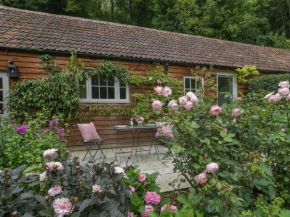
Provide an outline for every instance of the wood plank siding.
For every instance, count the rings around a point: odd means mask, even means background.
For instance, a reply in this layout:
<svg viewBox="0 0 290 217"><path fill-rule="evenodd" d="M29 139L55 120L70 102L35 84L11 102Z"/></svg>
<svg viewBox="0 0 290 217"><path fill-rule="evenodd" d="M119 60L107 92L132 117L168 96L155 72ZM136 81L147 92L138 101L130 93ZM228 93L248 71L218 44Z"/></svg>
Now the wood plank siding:
<svg viewBox="0 0 290 217"><path fill-rule="evenodd" d="M43 67L39 58L40 54L37 54L29 52L24 52L8 51L0 50L0 71L5 71L8 64L8 60L13 60L14 64L18 67L19 75L19 79L10 79L10 88L13 87L13 82L22 81L26 79L40 78L44 76L48 73ZM89 111L89 106L100 105L104 105L101 103L80 103L81 110L86 113L92 115L92 120L100 136L107 139L106 143L116 143L116 134L113 128L116 125L125 125L129 124L129 116L117 116L113 113L111 116L103 115L95 115ZM144 74L149 67L154 67L154 63L121 61L114 60L115 63L120 63L122 67L126 67L130 70ZM67 138L69 146L73 146L82 145L82 139L78 129L75 125L76 121L70 121L69 126L70 133ZM169 65L168 73L177 77L183 81L183 76L191 76L191 71L194 67L175 65ZM101 59L96 59L88 57L81 57L86 66L100 66L101 62ZM153 87L146 86L138 87L130 84L130 100L133 100L132 96L134 92L140 92L151 89L151 91ZM65 67L65 62L69 60L69 56L64 56L57 55L53 56L54 62L61 67ZM152 138L152 132L144 132L141 136L141 141L146 142L150 142ZM123 134L121 138L121 142L131 142L131 134ZM123 103L121 104L107 104L114 106L129 106L129 104ZM211 74L216 74L217 70L210 71ZM246 87L240 87L243 89Z"/></svg>

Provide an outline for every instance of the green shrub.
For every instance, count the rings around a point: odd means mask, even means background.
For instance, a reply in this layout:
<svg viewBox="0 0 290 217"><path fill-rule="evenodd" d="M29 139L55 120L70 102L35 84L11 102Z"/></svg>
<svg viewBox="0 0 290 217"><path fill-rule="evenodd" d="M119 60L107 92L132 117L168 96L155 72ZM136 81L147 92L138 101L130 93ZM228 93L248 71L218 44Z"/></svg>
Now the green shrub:
<svg viewBox="0 0 290 217"><path fill-rule="evenodd" d="M275 90L277 90L277 85L278 85L280 81L290 81L290 74L274 74L272 75L265 75L257 77L254 78L249 81L249 92L262 93L264 94L266 92L271 92Z"/></svg>
<svg viewBox="0 0 290 217"><path fill-rule="evenodd" d="M0 118L0 142L1 146L0 151L0 169L8 167L15 168L19 166L24 164L28 166L35 166L40 165L42 158L42 154L44 150L54 148L62 150L66 149L65 148L65 134L66 132L65 127L62 123L62 116L55 117L51 120L47 120L47 116L42 113L37 113L33 116L25 115L25 122L18 123L14 117L15 114L11 113L8 118Z"/></svg>

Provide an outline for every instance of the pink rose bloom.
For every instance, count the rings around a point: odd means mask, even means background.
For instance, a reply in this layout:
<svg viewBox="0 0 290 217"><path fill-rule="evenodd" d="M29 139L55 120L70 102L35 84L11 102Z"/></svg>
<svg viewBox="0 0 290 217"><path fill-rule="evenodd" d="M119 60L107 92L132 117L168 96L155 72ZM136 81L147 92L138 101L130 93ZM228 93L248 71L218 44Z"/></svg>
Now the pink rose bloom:
<svg viewBox="0 0 290 217"><path fill-rule="evenodd" d="M93 193L97 193L102 191L101 188L101 186L99 185L93 185L92 187L92 191Z"/></svg>
<svg viewBox="0 0 290 217"><path fill-rule="evenodd" d="M286 98L286 100L290 101L290 93Z"/></svg>
<svg viewBox="0 0 290 217"><path fill-rule="evenodd" d="M278 91L279 94L283 97L285 97L289 95L289 88L280 88Z"/></svg>
<svg viewBox="0 0 290 217"><path fill-rule="evenodd" d="M153 206L149 205L145 205L145 211L141 213L141 217L151 217L146 213L150 211L154 211L154 210Z"/></svg>
<svg viewBox="0 0 290 217"><path fill-rule="evenodd" d="M233 109L232 114L233 117L236 118L240 115L237 113L241 110L239 109Z"/></svg>
<svg viewBox="0 0 290 217"><path fill-rule="evenodd" d="M209 163L208 165L207 163L206 170L208 173L214 173L219 169L219 165L216 163Z"/></svg>
<svg viewBox="0 0 290 217"><path fill-rule="evenodd" d="M132 193L135 193L135 187L130 185L129 186L129 187Z"/></svg>
<svg viewBox="0 0 290 217"><path fill-rule="evenodd" d="M172 95L172 91L170 87L165 86L163 89L162 94L163 92L163 96L168 97L170 95Z"/></svg>
<svg viewBox="0 0 290 217"><path fill-rule="evenodd" d="M146 176L144 174L140 173L139 174L137 180L140 182L144 182L146 180Z"/></svg>
<svg viewBox="0 0 290 217"><path fill-rule="evenodd" d="M58 198L56 199L55 199L52 205L52 206L54 209L55 217L63 217L63 216L71 214L74 208L73 204L72 204L68 198Z"/></svg>
<svg viewBox="0 0 290 217"><path fill-rule="evenodd" d="M134 217L134 213L132 212L128 212L127 215L127 217Z"/></svg>
<svg viewBox="0 0 290 217"><path fill-rule="evenodd" d="M43 157L46 157L54 154L58 152L58 149L49 149L43 152Z"/></svg>
<svg viewBox="0 0 290 217"><path fill-rule="evenodd" d="M156 83L157 81L157 84L159 84L161 83L160 79L157 79Z"/></svg>
<svg viewBox="0 0 290 217"><path fill-rule="evenodd" d="M226 128L224 128L224 131L227 132L229 130Z"/></svg>
<svg viewBox="0 0 290 217"><path fill-rule="evenodd" d="M289 88L290 87L289 82L290 81L281 81L278 86L281 88Z"/></svg>
<svg viewBox="0 0 290 217"><path fill-rule="evenodd" d="M222 108L217 105L212 105L214 106L211 106L210 110L210 114L215 116L219 114L221 112Z"/></svg>
<svg viewBox="0 0 290 217"><path fill-rule="evenodd" d="M206 154L205 152L204 157L206 157L207 159L208 155L207 152Z"/></svg>
<svg viewBox="0 0 290 217"><path fill-rule="evenodd" d="M192 95L190 98L190 100L193 104L197 104L199 101L198 97L196 95Z"/></svg>
<svg viewBox="0 0 290 217"><path fill-rule="evenodd" d="M47 162L46 165L46 169L49 171L53 171L54 169L55 166L57 170L63 170L64 169L63 165L59 162Z"/></svg>
<svg viewBox="0 0 290 217"><path fill-rule="evenodd" d="M158 100L154 100L154 102L152 104L153 109L156 110L161 110L163 105L163 103Z"/></svg>
<svg viewBox="0 0 290 217"><path fill-rule="evenodd" d="M54 196L61 193L62 191L62 187L58 185L56 186L55 186L50 189L49 189L48 193L50 196Z"/></svg>
<svg viewBox="0 0 290 217"><path fill-rule="evenodd" d="M196 95L192 92L188 92L187 94L186 92L186 97L191 98L191 96Z"/></svg>
<svg viewBox="0 0 290 217"><path fill-rule="evenodd" d="M147 203L151 203L156 205L160 203L161 199L160 195L158 193L154 192L147 191L145 195L145 202Z"/></svg>
<svg viewBox="0 0 290 217"><path fill-rule="evenodd" d="M170 210L172 211L176 211L177 209L177 207L173 205L170 205ZM163 205L161 208L161 212L162 212L167 209L167 204Z"/></svg>
<svg viewBox="0 0 290 217"><path fill-rule="evenodd" d="M188 101L186 96L181 97L179 99L179 103L181 106L185 106L187 102Z"/></svg>
<svg viewBox="0 0 290 217"><path fill-rule="evenodd" d="M276 97L276 95L271 95L268 99L269 102L272 103L272 104L277 102L278 101Z"/></svg>
<svg viewBox="0 0 290 217"><path fill-rule="evenodd" d="M263 98L268 99L274 94L274 93L274 91L268 94Z"/></svg>
<svg viewBox="0 0 290 217"><path fill-rule="evenodd" d="M190 110L193 106L193 103L190 101L188 101L184 107L186 110Z"/></svg>
<svg viewBox="0 0 290 217"><path fill-rule="evenodd" d="M280 131L285 132L285 129L284 128Z"/></svg>
<svg viewBox="0 0 290 217"><path fill-rule="evenodd" d="M208 179L206 173L202 173L198 175L195 177L195 179L196 181L201 184L206 184Z"/></svg>
<svg viewBox="0 0 290 217"><path fill-rule="evenodd" d="M168 107L173 110L177 111L179 108L179 107L176 100L172 100L168 103Z"/></svg>
<svg viewBox="0 0 290 217"><path fill-rule="evenodd" d="M119 167L115 167L114 170L115 175L116 174L125 173L124 169L118 166Z"/></svg>
<svg viewBox="0 0 290 217"><path fill-rule="evenodd" d="M238 101L242 100L242 97L238 97L237 99Z"/></svg>
<svg viewBox="0 0 290 217"><path fill-rule="evenodd" d="M154 91L159 95L162 95L163 93L163 87L161 86L156 86L158 87L154 87Z"/></svg>

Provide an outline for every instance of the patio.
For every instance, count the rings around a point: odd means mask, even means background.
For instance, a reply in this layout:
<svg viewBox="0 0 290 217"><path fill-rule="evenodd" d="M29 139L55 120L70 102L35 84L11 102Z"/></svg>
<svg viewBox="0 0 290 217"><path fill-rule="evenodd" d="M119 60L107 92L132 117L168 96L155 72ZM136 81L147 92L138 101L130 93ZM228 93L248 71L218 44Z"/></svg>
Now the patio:
<svg viewBox="0 0 290 217"><path fill-rule="evenodd" d="M131 165L138 166L142 173L148 173L150 174L156 172L160 173L157 179L157 183L161 188L161 192L173 191L173 190L189 188L191 186L187 183L182 183L179 188L177 183L174 187L169 184L178 177L178 181L183 176L179 173L173 171L173 166L171 158L164 158L164 154L167 150L167 148L163 146L159 146L159 161L155 152L149 154L145 151L142 152L143 160L145 161L142 161L140 156L137 158L135 154L135 149L132 156L130 157L130 153L127 153L133 148L127 147L122 149L123 154L119 154L122 158L121 162L121 166L124 167L127 165ZM104 154L105 152L107 158L104 162L114 162L118 164L111 149L104 149ZM81 150L71 149L71 153L72 157L78 157L81 159L83 158L86 152L85 150ZM90 159L88 155L83 162L86 163ZM97 153L96 159L100 157L100 152ZM140 146L145 149L148 149L148 146Z"/></svg>

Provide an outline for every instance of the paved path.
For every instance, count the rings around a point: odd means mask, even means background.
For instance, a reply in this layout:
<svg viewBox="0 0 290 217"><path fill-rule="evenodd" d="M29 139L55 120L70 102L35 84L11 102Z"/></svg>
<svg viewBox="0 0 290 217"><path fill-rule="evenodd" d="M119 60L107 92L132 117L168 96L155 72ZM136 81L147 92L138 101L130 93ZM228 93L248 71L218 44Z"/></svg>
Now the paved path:
<svg viewBox="0 0 290 217"><path fill-rule="evenodd" d="M123 153L118 155L119 162L121 156L121 161L120 166L125 167L127 163L127 165L131 165L138 166L142 173L148 173L150 174L158 171L159 175L156 181L161 188L162 192L172 191L178 189L182 189L190 187L188 183L182 183L179 187L178 185L179 181L173 188L169 183L178 178L178 180L183 177L177 172L173 172L173 167L172 160L168 158L166 160L164 157L164 153L168 150L163 146L159 146L159 161L158 159L153 146L151 154L147 151L142 151L143 160L138 154L138 160L135 154L135 150L133 150L133 156L130 156L131 153L127 153L133 149L131 148L124 148L119 152ZM107 158L104 162L114 162L119 164L115 158L113 153L111 149L105 149L104 152ZM73 151L72 149L71 153L73 157L77 156L82 160L86 152L87 151ZM96 159L100 157L100 153L97 153ZM149 149L149 146L143 147L143 149ZM84 162L88 161L89 159L88 155ZM115 153L115 148L114 151Z"/></svg>

